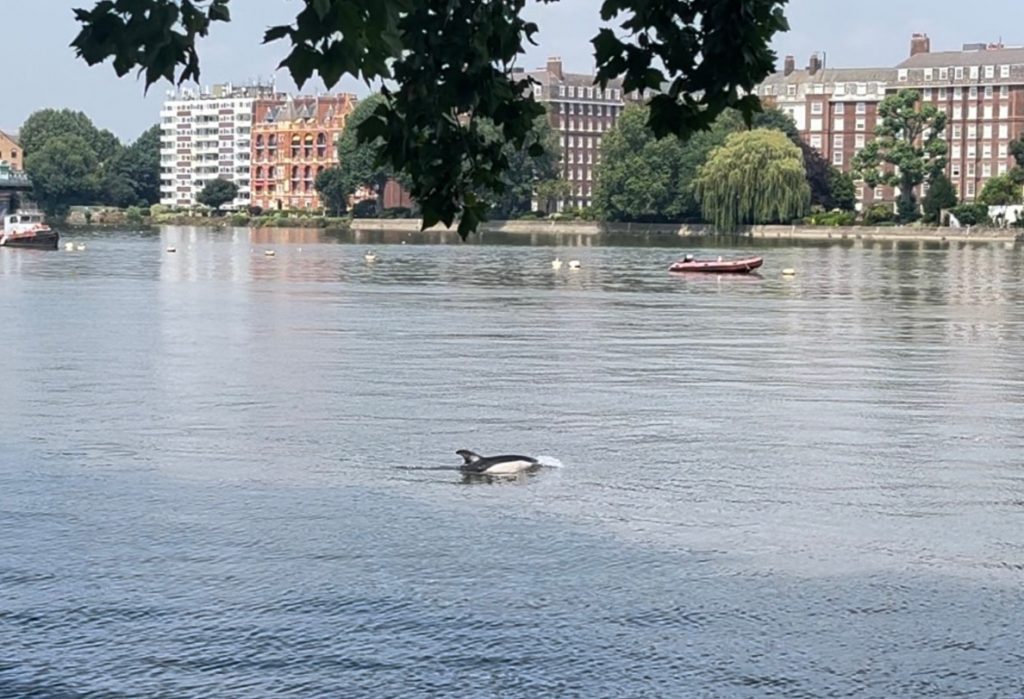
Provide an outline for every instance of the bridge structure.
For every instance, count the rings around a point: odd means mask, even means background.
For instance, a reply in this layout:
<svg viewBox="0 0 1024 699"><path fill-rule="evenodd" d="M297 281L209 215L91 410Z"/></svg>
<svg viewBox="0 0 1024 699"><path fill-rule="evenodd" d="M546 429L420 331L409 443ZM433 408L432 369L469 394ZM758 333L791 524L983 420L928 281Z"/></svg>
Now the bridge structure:
<svg viewBox="0 0 1024 699"><path fill-rule="evenodd" d="M16 202L20 195L29 194L32 190L32 183L28 176L21 172L12 170L5 162L0 161L0 219L14 209Z"/></svg>

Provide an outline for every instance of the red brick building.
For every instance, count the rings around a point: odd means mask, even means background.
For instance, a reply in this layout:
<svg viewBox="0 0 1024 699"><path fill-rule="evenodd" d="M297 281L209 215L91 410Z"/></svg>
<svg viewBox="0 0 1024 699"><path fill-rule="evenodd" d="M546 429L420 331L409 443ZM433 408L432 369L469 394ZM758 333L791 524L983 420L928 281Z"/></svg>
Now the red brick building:
<svg viewBox="0 0 1024 699"><path fill-rule="evenodd" d="M594 85L594 75L564 73L561 58L548 58L546 68L528 73L538 84L534 86L534 97L547 106L551 125L559 135L562 152L563 175L571 188L569 197L558 205L558 209L590 206L595 186L594 169L600 161L600 150L603 136L617 121L626 105L627 97L622 91L621 82L610 83L606 90Z"/></svg>
<svg viewBox="0 0 1024 699"><path fill-rule="evenodd" d="M1000 44L966 44L960 51L932 52L927 35L914 35L910 57L897 66L895 80L888 86L888 92L909 89L919 90L923 102L934 105L949 116L945 136L949 147L947 173L962 200L971 202L978 196L988 179L1006 173L1015 163L1009 151L1009 142L1024 134L1024 48L1008 48Z"/></svg>
<svg viewBox="0 0 1024 699"><path fill-rule="evenodd" d="M251 174L251 203L266 210L304 210L321 208L321 203L314 186L316 177L321 171L338 163L336 144L356 103L356 97L347 93L317 97L301 97L281 99L263 99L256 101L253 107Z"/></svg>
<svg viewBox="0 0 1024 699"><path fill-rule="evenodd" d="M792 117L804 141L819 152L826 160L843 172L851 172L854 155L873 139L878 119L878 107L898 71L891 68L826 68L818 55L813 55L805 69L796 69L794 56L786 56L783 70L767 78L755 91L766 105L775 106ZM889 187L879 187L873 190L858 181L856 192L858 210L880 202L892 202L894 194Z"/></svg>

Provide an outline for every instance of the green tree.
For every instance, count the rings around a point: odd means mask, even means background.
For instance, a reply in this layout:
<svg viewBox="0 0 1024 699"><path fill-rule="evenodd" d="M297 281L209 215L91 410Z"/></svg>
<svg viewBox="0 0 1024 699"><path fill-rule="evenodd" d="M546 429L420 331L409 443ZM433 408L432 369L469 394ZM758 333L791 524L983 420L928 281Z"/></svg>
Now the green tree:
<svg viewBox="0 0 1024 699"><path fill-rule="evenodd" d="M927 180L931 180L945 169L947 146L941 135L946 127L946 115L930 104L919 105L920 95L916 90L902 90L885 98L879 106L879 123L875 130L876 138L865 146L854 158L854 167L860 178L873 188L881 184L900 188L898 210L901 222L917 218L916 188Z"/></svg>
<svg viewBox="0 0 1024 699"><path fill-rule="evenodd" d="M731 135L723 146L714 151L708 161L700 170L695 189L706 219L722 230L733 230L741 224L755 223L785 222L804 215L810 203L810 189L807 183L801 151L785 134L774 130L758 129Z"/></svg>
<svg viewBox="0 0 1024 699"><path fill-rule="evenodd" d="M49 141L62 136L73 135L81 137L91 148L99 163L103 164L115 156L122 147L120 141L110 131L98 129L85 113L64 109L44 109L35 112L28 117L21 128L19 138L26 155L42 148Z"/></svg>
<svg viewBox="0 0 1024 699"><path fill-rule="evenodd" d="M131 199L126 203L110 202L121 207L143 203L149 206L160 202L160 125L155 125L143 132L134 143L123 149L112 158L109 168L110 175L107 182L116 182L123 193L125 184L131 189L132 195L122 194L122 202Z"/></svg>
<svg viewBox="0 0 1024 699"><path fill-rule="evenodd" d="M958 203L955 188L948 178L944 173L939 173L930 183L928 190L922 201L925 221L931 223L940 223L941 212L956 207Z"/></svg>
<svg viewBox="0 0 1024 699"><path fill-rule="evenodd" d="M683 171L687 166L684 144L674 137L658 139L648 125L647 107L631 106L625 109L615 127L604 135L601 147L601 158L596 170L597 181L593 199L595 207L604 219L620 221L654 221L677 220L692 211L692 199L687 189L687 175ZM689 162L690 174L695 174L697 163Z"/></svg>
<svg viewBox="0 0 1024 699"><path fill-rule="evenodd" d="M831 209L835 208L845 211L854 211L856 207L856 189L854 179L850 174L841 172L832 166L828 176L830 193L832 204L827 208Z"/></svg>
<svg viewBox="0 0 1024 699"><path fill-rule="evenodd" d="M207 182L203 189L196 198L199 203L210 207L219 212L224 205L233 201L238 195L238 185L231 181L222 178L218 178Z"/></svg>
<svg viewBox="0 0 1024 699"><path fill-rule="evenodd" d="M359 129L364 144L382 137L378 150L395 171L408 175L411 194L423 208L424 226L458 221L462 235L476 228L488 205L475 194L482 189L500 190L508 159L471 126L477 119L490 119L516 148L523 148L542 107L535 101L529 78L515 71L515 63L539 28L522 16L528 0L301 0L295 23L268 29L264 41L288 40L292 49L282 63L300 87L316 72L330 88L344 75L385 85L386 102ZM769 45L776 33L789 29L782 10L785 0L604 0L600 10L602 21L619 27L602 29L593 40L600 86L621 78L626 92L660 91L650 99L649 126L659 138L674 133L684 138L711 125L721 112L736 107L749 119L760 105L750 90L774 70L775 56ZM182 82L201 78L197 41L209 34L212 23L230 21L229 0L103 0L75 13L83 28L71 44L90 65L110 59L118 76L139 68L147 86L161 79Z"/></svg>
<svg viewBox="0 0 1024 699"><path fill-rule="evenodd" d="M333 183L338 189L335 196L344 196L347 202L360 188L366 187L375 195L377 202L376 206L378 211L383 209L384 188L393 175L393 169L382 162L379 156L383 139L379 137L369 142L361 141L358 136L359 128L387 103L385 97L380 94L374 94L359 102L347 120L345 129L337 143L338 163L336 167L338 172L332 176Z"/></svg>
<svg viewBox="0 0 1024 699"><path fill-rule="evenodd" d="M478 198L489 203L488 216L497 219L510 219L530 211L536 187L541 182L556 180L560 177L560 148L558 135L551 127L545 114L535 119L534 128L524 145L520 147L505 141L502 132L490 121L482 121L477 127L485 138L499 146L508 165L502 178L501 187L496 190L483 189L477 193ZM540 145L540 150L533 148L534 144Z"/></svg>
<svg viewBox="0 0 1024 699"><path fill-rule="evenodd" d="M1022 190L1021 185L1015 182L1009 175L1005 174L993 177L986 182L978 198L978 202L991 206L996 206L1020 204L1022 200Z"/></svg>
<svg viewBox="0 0 1024 699"><path fill-rule="evenodd" d="M322 171L316 176L314 186L319 195L325 209L330 216L341 216L347 212L349 198L352 194L348 190L345 177L337 166L333 166Z"/></svg>
<svg viewBox="0 0 1024 699"><path fill-rule="evenodd" d="M35 149L26 156L25 168L33 184L33 197L42 209L49 214L60 216L66 214L70 206L88 204L93 202L99 191L98 162L94 149L79 135L69 134L46 139L43 145L36 144Z"/></svg>
<svg viewBox="0 0 1024 699"><path fill-rule="evenodd" d="M563 200L570 196L572 189L570 183L559 176L554 178L540 181L536 184L535 191L539 206L539 210L544 213L551 213L557 209L558 202Z"/></svg>

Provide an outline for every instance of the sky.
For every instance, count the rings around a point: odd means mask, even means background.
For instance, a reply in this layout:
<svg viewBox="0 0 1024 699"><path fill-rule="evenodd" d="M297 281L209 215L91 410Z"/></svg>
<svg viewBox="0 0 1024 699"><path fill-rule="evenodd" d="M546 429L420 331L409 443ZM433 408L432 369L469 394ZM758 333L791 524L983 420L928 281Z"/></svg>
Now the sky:
<svg viewBox="0 0 1024 699"><path fill-rule="evenodd" d="M148 96L134 74L118 79L109 64L88 68L68 46L78 30L71 8L93 5L94 0L3 0L0 9L0 70L5 71L0 83L0 130L15 131L31 112L45 107L70 108L86 112L99 127L109 129L128 142L158 120L159 106L170 86L164 82L151 87ZM911 33L924 31L932 38L932 51L959 49L963 43L1003 40L1006 44L1024 45L1024 4L1016 0L879 0L790 0L787 13L792 29L773 43L779 57L792 53L802 67L813 52L825 53L830 67L893 66L908 56ZM243 82L276 76L278 88L294 92L294 85L283 71L274 71L286 52L287 42L261 46L262 33L267 26L289 22L295 15L299 0L232 0L233 22L219 25L200 48L204 83ZM588 72L594 68L590 40L600 26L599 0L562 0L552 4L531 4L528 14L540 27L539 45L530 49L522 64L528 68L542 67L548 55L560 55L567 71ZM348 78L336 90L365 94L365 86ZM306 93L324 88L321 84L307 85Z"/></svg>

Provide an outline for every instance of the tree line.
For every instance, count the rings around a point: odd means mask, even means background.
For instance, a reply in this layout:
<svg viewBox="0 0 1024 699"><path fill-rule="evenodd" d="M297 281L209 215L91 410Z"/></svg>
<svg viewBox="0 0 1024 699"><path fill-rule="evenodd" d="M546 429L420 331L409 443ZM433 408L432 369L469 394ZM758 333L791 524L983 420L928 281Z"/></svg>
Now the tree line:
<svg viewBox="0 0 1024 699"><path fill-rule="evenodd" d="M65 109L44 109L31 114L20 129L20 141L25 153L25 170L33 182L33 198L47 214L62 215L73 205L147 206L158 202L160 197L160 128L155 124L130 144L124 144L109 130L98 128L84 113Z"/></svg>

